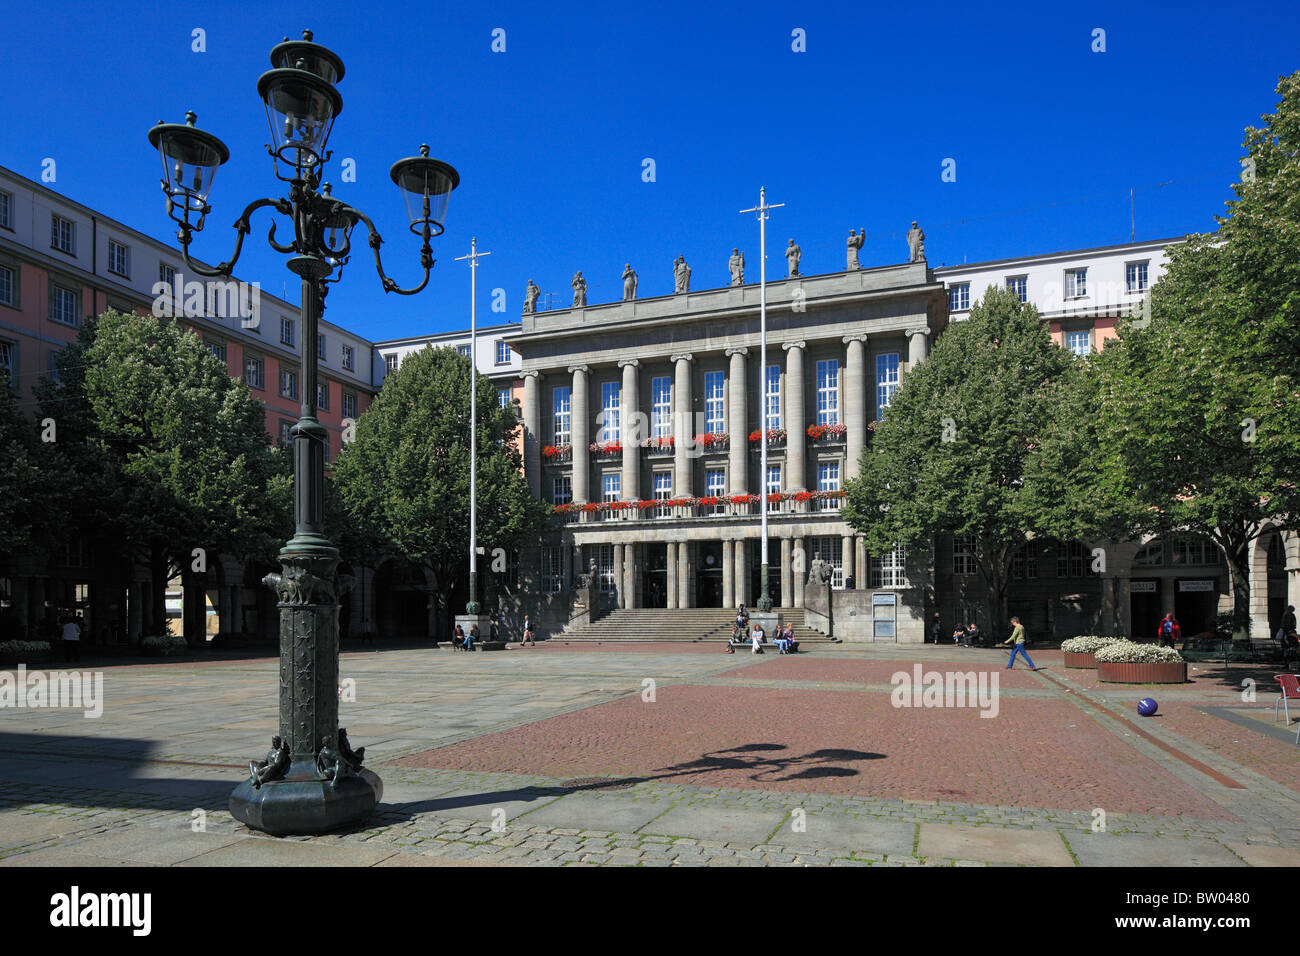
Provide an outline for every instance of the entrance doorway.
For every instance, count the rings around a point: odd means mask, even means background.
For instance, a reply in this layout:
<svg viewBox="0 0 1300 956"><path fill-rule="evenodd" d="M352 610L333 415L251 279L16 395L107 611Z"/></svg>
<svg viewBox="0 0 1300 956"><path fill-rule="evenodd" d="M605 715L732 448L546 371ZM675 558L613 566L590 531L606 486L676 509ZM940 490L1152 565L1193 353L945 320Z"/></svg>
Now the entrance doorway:
<svg viewBox="0 0 1300 956"><path fill-rule="evenodd" d="M699 542L696 589L696 607L705 608L722 608L722 546L720 541Z"/></svg>
<svg viewBox="0 0 1300 956"><path fill-rule="evenodd" d="M642 547L644 558L644 570L642 586L643 606L649 608L667 608L667 545L662 543L644 543Z"/></svg>
<svg viewBox="0 0 1300 956"><path fill-rule="evenodd" d="M1133 579L1130 583L1130 638L1137 641L1155 636L1159 621L1163 618L1161 589L1166 583L1160 579ZM1183 633L1187 633L1185 625Z"/></svg>
<svg viewBox="0 0 1300 956"><path fill-rule="evenodd" d="M1191 636L1206 632L1214 633L1216 627L1216 615L1218 603L1218 593L1217 582L1211 579L1184 580L1178 580L1175 595L1174 612L1184 636Z"/></svg>

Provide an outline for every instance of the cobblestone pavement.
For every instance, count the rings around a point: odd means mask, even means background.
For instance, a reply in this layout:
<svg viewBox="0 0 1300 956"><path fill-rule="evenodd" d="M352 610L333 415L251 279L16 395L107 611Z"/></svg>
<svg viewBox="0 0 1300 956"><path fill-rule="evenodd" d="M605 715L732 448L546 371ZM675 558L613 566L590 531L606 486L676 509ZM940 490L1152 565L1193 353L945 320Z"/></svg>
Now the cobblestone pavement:
<svg viewBox="0 0 1300 956"><path fill-rule="evenodd" d="M105 669L105 710L98 720L69 709L0 709L0 865L441 865L473 863L575 865L1300 865L1300 750L1271 714L1273 698L1261 680L1257 702L1243 701L1235 673L1215 673L1177 689L1097 686L1090 672L1065 671L1056 651L1033 654L1048 670L1003 672L1005 651L940 647L821 647L799 658L731 655L660 645L629 651L543 646L494 654L454 655L443 649L344 654L341 721L385 782L384 802L366 827L325 837L273 838L251 832L228 816L225 800L252 758L263 754L276 723L277 664L273 659L118 666ZM893 708L891 678L918 663L924 671L998 673L998 716L985 720L974 707ZM1146 694L1162 699L1160 719L1137 719L1132 704Z"/></svg>

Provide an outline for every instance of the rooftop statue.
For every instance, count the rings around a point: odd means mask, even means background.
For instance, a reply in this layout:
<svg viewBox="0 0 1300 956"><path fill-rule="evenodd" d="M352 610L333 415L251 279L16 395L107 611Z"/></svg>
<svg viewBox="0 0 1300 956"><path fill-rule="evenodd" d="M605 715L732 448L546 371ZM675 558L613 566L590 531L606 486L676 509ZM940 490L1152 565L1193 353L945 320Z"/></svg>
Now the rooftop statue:
<svg viewBox="0 0 1300 956"><path fill-rule="evenodd" d="M801 252L800 247L795 244L793 237L789 241L785 255L787 259L789 272L789 277L800 277L799 267L801 258Z"/></svg>
<svg viewBox="0 0 1300 956"><path fill-rule="evenodd" d="M637 275L629 264L625 264L625 268L622 274L624 282L624 301L630 301L636 299Z"/></svg>
<svg viewBox="0 0 1300 956"><path fill-rule="evenodd" d="M744 284L744 256L739 252L738 248L733 248L733 253L729 260L729 268L732 286L740 286Z"/></svg>
<svg viewBox="0 0 1300 956"><path fill-rule="evenodd" d="M575 275L571 283L573 290L573 307L585 307L587 303L587 284L580 269Z"/></svg>
<svg viewBox="0 0 1300 956"><path fill-rule="evenodd" d="M530 279L526 288L523 314L535 314L537 301L540 293L539 287Z"/></svg>
<svg viewBox="0 0 1300 956"><path fill-rule="evenodd" d="M847 270L851 271L860 269L859 257L859 252L863 245L865 238L865 228L861 234L856 234L852 228L847 241Z"/></svg>
<svg viewBox="0 0 1300 956"><path fill-rule="evenodd" d="M679 256L674 264L675 294L677 294L689 292L689 286L691 271L683 256Z"/></svg>
<svg viewBox="0 0 1300 956"><path fill-rule="evenodd" d="M925 252L924 245L925 235L914 220L907 235L907 240L909 248L909 261L913 263L920 261L925 261Z"/></svg>

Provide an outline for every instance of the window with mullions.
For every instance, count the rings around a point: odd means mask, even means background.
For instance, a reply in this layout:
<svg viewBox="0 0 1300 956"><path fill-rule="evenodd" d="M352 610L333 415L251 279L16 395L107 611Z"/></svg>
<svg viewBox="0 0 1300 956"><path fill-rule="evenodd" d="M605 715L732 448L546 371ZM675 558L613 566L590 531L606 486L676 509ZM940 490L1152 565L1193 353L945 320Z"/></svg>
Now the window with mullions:
<svg viewBox="0 0 1300 956"><path fill-rule="evenodd" d="M500 387L497 389L498 397L498 408L508 408L511 403L511 391L509 387Z"/></svg>
<svg viewBox="0 0 1300 956"><path fill-rule="evenodd" d="M5 191L0 191L0 227L8 229L12 229L12 194Z"/></svg>
<svg viewBox="0 0 1300 956"><path fill-rule="evenodd" d="M709 497L721 497L725 495L725 471L721 469L711 469L706 471L705 494ZM720 514L725 511L725 506L720 503L709 509L709 513Z"/></svg>
<svg viewBox="0 0 1300 956"><path fill-rule="evenodd" d="M653 496L656 501L668 501L672 496L672 475L669 471L655 473L653 477ZM655 511L656 517L662 517L668 515L670 509L663 505L657 505Z"/></svg>
<svg viewBox="0 0 1300 956"><path fill-rule="evenodd" d="M51 247L67 254L75 254L75 224L70 220L52 213L52 230Z"/></svg>
<svg viewBox="0 0 1300 956"><path fill-rule="evenodd" d="M613 554L615 547L611 544L593 545L597 569L597 575L600 593L613 593L616 589Z"/></svg>
<svg viewBox="0 0 1300 956"><path fill-rule="evenodd" d="M328 383L317 383L317 409L324 411L329 411L330 406L329 401L329 387Z"/></svg>
<svg viewBox="0 0 1300 956"><path fill-rule="evenodd" d="M355 366L355 357L354 347L349 345L343 345L341 349L341 364L343 369L350 370L354 370Z"/></svg>
<svg viewBox="0 0 1300 956"><path fill-rule="evenodd" d="M718 434L724 432L724 373L720 371L705 372L705 433Z"/></svg>
<svg viewBox="0 0 1300 956"><path fill-rule="evenodd" d="M908 586L905 571L906 552L903 545L897 545L884 555L870 557L870 587L874 589L884 589L903 588Z"/></svg>
<svg viewBox="0 0 1300 956"><path fill-rule="evenodd" d="M953 575L972 575L977 573L977 543L974 535L958 535L953 538Z"/></svg>
<svg viewBox="0 0 1300 956"><path fill-rule="evenodd" d="M129 277L129 250L126 245L109 239L108 248L108 270L122 277Z"/></svg>
<svg viewBox="0 0 1300 956"><path fill-rule="evenodd" d="M399 366L400 356L397 354L390 354L385 357L386 369L390 372L395 372Z"/></svg>
<svg viewBox="0 0 1300 956"><path fill-rule="evenodd" d="M357 412L357 396L354 392L342 392L342 417L355 419Z"/></svg>
<svg viewBox="0 0 1300 956"><path fill-rule="evenodd" d="M317 339L317 355L320 360L327 360L327 335L318 332Z"/></svg>
<svg viewBox="0 0 1300 956"><path fill-rule="evenodd" d="M894 352L876 355L877 415L877 420L883 420L885 408L889 406L900 384L900 368L899 353Z"/></svg>
<svg viewBox="0 0 1300 956"><path fill-rule="evenodd" d="M652 379L652 438L665 438L671 435L671 380L669 376L657 376Z"/></svg>
<svg viewBox="0 0 1300 956"><path fill-rule="evenodd" d="M836 359L818 361L816 367L817 403L817 425L839 424L838 409L838 374L839 364ZM803 428L803 423L793 423L792 427Z"/></svg>
<svg viewBox="0 0 1300 956"><path fill-rule="evenodd" d="M79 323L78 319L79 311L79 294L75 291L51 284L50 293L50 319L59 323L76 327Z"/></svg>
<svg viewBox="0 0 1300 956"><path fill-rule="evenodd" d="M287 448L292 445L293 439L291 432L294 425L292 421L281 419L279 422L279 441L280 445Z"/></svg>
<svg viewBox="0 0 1300 956"><path fill-rule="evenodd" d="M781 493L781 464L769 464L767 468L766 495L775 495ZM769 501L767 507L769 512L780 511L780 501L775 502Z"/></svg>
<svg viewBox="0 0 1300 956"><path fill-rule="evenodd" d="M558 386L553 389L553 443L558 446L571 443L571 386Z"/></svg>
<svg viewBox="0 0 1300 956"><path fill-rule="evenodd" d="M15 384L14 380L17 376L16 357L16 345L12 342L0 340L0 371L9 377L11 387Z"/></svg>
<svg viewBox="0 0 1300 956"><path fill-rule="evenodd" d="M1133 567L1164 567L1164 545L1162 541L1154 541L1143 548L1133 558Z"/></svg>
<svg viewBox="0 0 1300 956"><path fill-rule="evenodd" d="M1027 302L1027 276L1013 276L1006 279L1006 287L1011 291L1016 294L1022 304Z"/></svg>
<svg viewBox="0 0 1300 956"><path fill-rule="evenodd" d="M1065 271L1065 298L1071 298L1085 297L1087 293L1087 268L1070 270Z"/></svg>
<svg viewBox="0 0 1300 956"><path fill-rule="evenodd" d="M541 573L543 593L558 593L563 589L562 556L562 549L558 547L543 547L541 551Z"/></svg>
<svg viewBox="0 0 1300 956"><path fill-rule="evenodd" d="M764 430L780 429L781 425L780 404L780 367L776 365L769 365L766 371L764 393Z"/></svg>
<svg viewBox="0 0 1300 956"><path fill-rule="evenodd" d="M621 438L621 382L614 381L601 383L601 411L597 442L619 442Z"/></svg>
<svg viewBox="0 0 1300 956"><path fill-rule="evenodd" d="M949 307L950 312L963 311L969 310L970 306L970 283L963 283L950 286L949 291L950 302Z"/></svg>
<svg viewBox="0 0 1300 956"><path fill-rule="evenodd" d="M836 535L829 537L814 537L810 539L811 556L809 562L819 558L833 566L832 582L832 587L838 589L843 588L844 580L842 562L842 539Z"/></svg>
<svg viewBox="0 0 1300 956"><path fill-rule="evenodd" d="M1039 561L1041 549L1041 541L1030 541L1020 547L1013 553L1011 571L1012 578L1019 580L1036 580L1039 576Z"/></svg>
<svg viewBox="0 0 1300 956"><path fill-rule="evenodd" d="M1184 566L1195 565L1215 565L1219 563L1221 553L1217 545L1210 539L1197 536L1178 536L1173 539L1171 553L1171 564ZM1270 549L1281 546L1281 537L1275 534L1270 541ZM1271 559L1285 565L1284 554L1270 554Z"/></svg>
<svg viewBox="0 0 1300 956"><path fill-rule="evenodd" d="M0 265L0 304L16 307L16 274L14 270Z"/></svg>
<svg viewBox="0 0 1300 956"><path fill-rule="evenodd" d="M1145 291L1148 287L1148 261L1139 262L1126 264L1126 291L1130 293L1139 293Z"/></svg>
<svg viewBox="0 0 1300 956"><path fill-rule="evenodd" d="M1091 565L1091 555L1085 548L1082 542L1074 541L1060 544L1057 553L1057 578L1078 578L1092 574Z"/></svg>
<svg viewBox="0 0 1300 956"><path fill-rule="evenodd" d="M621 492L621 474L617 472L607 473L602 475L602 502L614 502L620 500Z"/></svg>
<svg viewBox="0 0 1300 956"><path fill-rule="evenodd" d="M280 396L292 399L298 399L298 393L297 372L281 368L280 374Z"/></svg>
<svg viewBox="0 0 1300 956"><path fill-rule="evenodd" d="M213 341L206 341L205 345L214 358L223 363L227 362L227 348L225 342Z"/></svg>
<svg viewBox="0 0 1300 956"><path fill-rule="evenodd" d="M293 348L295 344L295 321L287 317L281 316L280 321L280 342Z"/></svg>
<svg viewBox="0 0 1300 956"><path fill-rule="evenodd" d="M1089 355L1091 350L1090 332L1086 330L1079 331L1069 331L1065 333L1065 345L1067 350L1077 357L1085 357Z"/></svg>
<svg viewBox="0 0 1300 956"><path fill-rule="evenodd" d="M840 467L839 462L835 462L823 462L818 464L818 492L840 492ZM824 511L836 511L840 510L842 498L817 499L817 510Z"/></svg>
<svg viewBox="0 0 1300 956"><path fill-rule="evenodd" d="M496 364L501 365L508 364L511 359L511 350L509 344L502 340L497 340L496 345Z"/></svg>
<svg viewBox="0 0 1300 956"><path fill-rule="evenodd" d="M264 359L246 355L244 363L244 379L249 388L265 389L264 378Z"/></svg>
<svg viewBox="0 0 1300 956"><path fill-rule="evenodd" d="M572 489L570 476L556 476L553 481L552 503L556 506L572 503Z"/></svg>

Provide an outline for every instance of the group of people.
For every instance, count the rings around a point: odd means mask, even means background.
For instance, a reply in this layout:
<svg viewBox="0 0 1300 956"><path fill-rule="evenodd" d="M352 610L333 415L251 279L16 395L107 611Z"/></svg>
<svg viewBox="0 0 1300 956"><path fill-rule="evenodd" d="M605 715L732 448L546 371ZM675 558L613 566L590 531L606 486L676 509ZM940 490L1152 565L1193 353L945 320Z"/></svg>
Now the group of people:
<svg viewBox="0 0 1300 956"><path fill-rule="evenodd" d="M475 642L480 640L480 632L477 624L472 624L467 634L461 625L456 624L452 643L452 648L467 651L473 651ZM521 645L536 645L535 634L530 615L525 615L523 623ZM491 621L491 640L497 640L497 622L494 616Z"/></svg>
<svg viewBox="0 0 1300 956"><path fill-rule="evenodd" d="M972 622L964 627L957 625L954 629L952 635L952 641L954 645L960 645L966 647L979 646L981 639L981 631L976 623Z"/></svg>
<svg viewBox="0 0 1300 956"><path fill-rule="evenodd" d="M731 636L727 644L726 653L735 653L735 648L747 641L751 644L751 654L764 654L763 646L767 641L767 633L760 623L756 622L750 627L750 617L747 608L742 604L738 609ZM788 622L784 627L778 626L773 643L781 654L789 654L798 653L799 642L794 640L794 627Z"/></svg>

